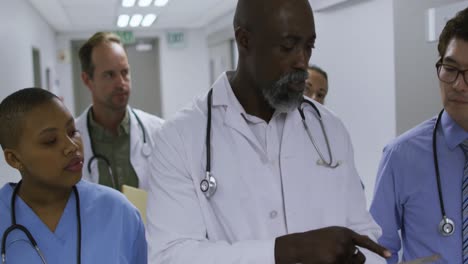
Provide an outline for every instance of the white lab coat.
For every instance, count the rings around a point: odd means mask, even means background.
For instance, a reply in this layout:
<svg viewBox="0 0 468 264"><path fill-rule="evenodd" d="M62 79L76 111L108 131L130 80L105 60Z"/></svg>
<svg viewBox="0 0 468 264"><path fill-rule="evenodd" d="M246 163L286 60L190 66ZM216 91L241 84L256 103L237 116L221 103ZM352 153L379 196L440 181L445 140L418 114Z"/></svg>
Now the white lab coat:
<svg viewBox="0 0 468 264"><path fill-rule="evenodd" d="M148 180L151 174L149 163L151 162L151 155L147 156L144 155L142 150L143 146L143 133L133 112L128 108L130 119L130 161L139 179L139 188L146 190L148 190L149 183ZM91 175L88 171L88 163L93 154L91 149L89 132L87 126L87 116L90 106L75 120L77 129L80 131L82 137L84 152L84 164L82 172L83 179L85 179L95 183L99 183L98 162L94 161L91 164ZM150 146L152 152L155 151L154 135L156 130L160 128L163 123L163 120L153 115L137 109L133 109L140 119L146 130L146 141Z"/></svg>
<svg viewBox="0 0 468 264"><path fill-rule="evenodd" d="M206 158L205 140L207 117L207 95L195 101L192 107L179 112L174 119L166 122L156 136L157 145L152 165L156 173L150 180L147 214L147 221L149 253L149 263L156 264L198 264L223 264L246 263L253 264L274 263L274 242L276 237L289 233L301 232L335 225L348 227L375 240L380 236L381 230L367 211L364 193L354 164L353 151L349 136L341 121L327 109L315 102L322 115L334 158L343 161L340 167L332 169L316 165L318 156L304 128L298 111L291 112L286 117L278 160L269 161L258 148L258 141L239 112L235 112L226 99L226 90L231 89L225 73L213 85L211 157L212 172L218 183L218 189L212 198L207 199L198 187L205 174ZM311 107L307 106L305 112L307 122L322 151L326 155L326 147L319 124ZM274 183L271 168L277 168L280 161L282 188ZM368 263L386 263L383 259L366 251Z"/></svg>

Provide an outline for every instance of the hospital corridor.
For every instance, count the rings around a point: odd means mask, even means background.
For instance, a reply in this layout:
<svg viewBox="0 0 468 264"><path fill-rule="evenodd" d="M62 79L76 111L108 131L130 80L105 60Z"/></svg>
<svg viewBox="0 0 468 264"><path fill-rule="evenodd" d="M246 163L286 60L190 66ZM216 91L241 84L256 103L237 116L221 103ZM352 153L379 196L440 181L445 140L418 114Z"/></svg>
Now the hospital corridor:
<svg viewBox="0 0 468 264"><path fill-rule="evenodd" d="M0 0L0 123L0 144L4 153L0 159L0 222L2 263L126 263L137 264L220 263L226 264L349 263L468 263L468 157L468 0Z"/></svg>

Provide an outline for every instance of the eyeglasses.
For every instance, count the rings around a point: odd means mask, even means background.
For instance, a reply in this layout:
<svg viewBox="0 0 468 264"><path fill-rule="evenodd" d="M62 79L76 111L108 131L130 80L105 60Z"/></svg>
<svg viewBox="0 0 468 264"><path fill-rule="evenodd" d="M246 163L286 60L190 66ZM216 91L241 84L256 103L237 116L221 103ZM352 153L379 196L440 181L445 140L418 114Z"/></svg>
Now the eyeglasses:
<svg viewBox="0 0 468 264"><path fill-rule="evenodd" d="M453 66L447 64L443 64L440 60L436 64L437 74L439 79L443 82L448 83L450 84L455 82L460 74L462 74L465 84L468 85L468 69L464 70L460 70L457 68Z"/></svg>

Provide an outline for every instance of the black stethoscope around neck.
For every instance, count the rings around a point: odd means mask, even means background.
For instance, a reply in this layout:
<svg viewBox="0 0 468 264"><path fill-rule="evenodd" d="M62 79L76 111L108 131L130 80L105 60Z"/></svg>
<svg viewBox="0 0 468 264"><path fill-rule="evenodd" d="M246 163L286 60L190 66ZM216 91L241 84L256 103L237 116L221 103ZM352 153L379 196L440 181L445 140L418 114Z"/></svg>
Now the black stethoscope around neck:
<svg viewBox="0 0 468 264"><path fill-rule="evenodd" d="M91 151L93 155L90 158L87 163L87 169L89 174L91 174L91 166L93 161L96 160L96 161L101 160L103 161L107 169L109 176L111 179L112 186L114 189L118 189L120 185L118 179L114 179L114 175L112 169L110 161L107 157L101 154L95 152L95 150L92 138L89 136ZM142 152L145 157L148 157L152 152L150 145L147 141L147 136L145 128L141 120L132 107L130 108L132 113L135 117L137 121L138 125L142 131L143 143ZM88 113L86 118L87 124L87 128L89 135L91 127L89 113ZM91 107L89 111L93 111Z"/></svg>
<svg viewBox="0 0 468 264"><path fill-rule="evenodd" d="M19 181L16 185L12 193L11 200L11 226L7 228L4 232L2 236L2 245L1 250L2 264L6 264L6 243L8 236L11 232L15 230L19 230L24 233L27 237L30 243L36 251L41 260L42 264L47 264L44 256L38 246L36 241L32 235L26 227L16 223L16 214L15 203L17 194L22 182L23 181ZM81 264L81 224L80 203L79 194L76 186L73 186L73 190L75 197L76 208L77 228L77 264Z"/></svg>
<svg viewBox="0 0 468 264"><path fill-rule="evenodd" d="M303 99L298 109L300 115L305 129L315 149L319 156L319 158L317 161L317 165L326 167L327 168L334 169L341 165L341 161L334 161L333 158L327 134L324 127L322 118L320 112L316 106L311 102L307 100ZM211 126L212 120L211 116L212 100L212 96L213 90L211 89L208 94L207 107L207 113L206 136L205 145L206 143L206 164L205 177L201 180L200 185L200 189L207 199L211 197L215 194L218 184L216 180L211 171ZM315 141L305 120L305 116L303 108L301 108L304 103L311 106L315 110L316 114L315 116L319 121L325 141L327 148L329 159L325 160L324 156L318 147Z"/></svg>
<svg viewBox="0 0 468 264"><path fill-rule="evenodd" d="M437 129L441 120L444 110L442 109L437 117L436 122L433 129L432 142L433 153L436 178L440 207L442 216L442 220L440 222L438 227L439 233L443 236L449 236L453 234L455 229L454 221L448 217L447 217L444 205L442 190L440 180L440 174L438 162L437 147L437 143L436 139Z"/></svg>

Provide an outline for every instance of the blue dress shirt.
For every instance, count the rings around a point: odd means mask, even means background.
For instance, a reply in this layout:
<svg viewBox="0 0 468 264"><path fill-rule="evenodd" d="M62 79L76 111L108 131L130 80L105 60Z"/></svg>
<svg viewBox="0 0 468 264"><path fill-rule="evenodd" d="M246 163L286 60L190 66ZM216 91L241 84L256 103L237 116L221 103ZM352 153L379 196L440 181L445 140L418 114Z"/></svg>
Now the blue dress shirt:
<svg viewBox="0 0 468 264"><path fill-rule="evenodd" d="M382 227L383 234L379 240L381 244L389 249L393 254L387 263L398 263L398 250L403 249L403 260L406 261L438 253L442 258L436 263L461 263L462 258L461 197L461 188L465 158L462 150L459 144L468 138L468 132L465 131L444 111L437 132L437 153L438 157L443 200L447 216L455 222L455 231L453 235L444 238L439 232L438 227L442 217L438 194L432 144L432 135L436 120L436 117L426 121L405 133L386 146L379 166L374 197L370 210L377 223ZM401 231L401 240L398 232Z"/></svg>

